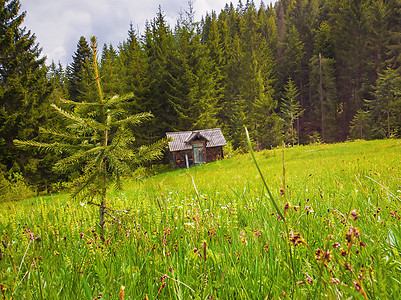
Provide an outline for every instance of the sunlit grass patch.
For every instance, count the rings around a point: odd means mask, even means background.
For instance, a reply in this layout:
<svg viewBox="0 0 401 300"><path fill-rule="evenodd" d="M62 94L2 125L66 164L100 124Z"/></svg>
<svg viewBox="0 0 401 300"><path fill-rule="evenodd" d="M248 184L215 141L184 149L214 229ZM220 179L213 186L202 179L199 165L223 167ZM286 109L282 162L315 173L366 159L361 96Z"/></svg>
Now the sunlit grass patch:
<svg viewBox="0 0 401 300"><path fill-rule="evenodd" d="M263 299L276 299L288 296L293 298L366 297L373 299L397 298L401 291L400 241L401 237L400 205L401 201L401 142L396 140L366 142L362 141L331 145L310 145L285 149L285 196L283 192L283 173L282 148L255 153L256 159L280 210L284 211L289 233L287 237L282 221L268 199L260 177L249 155L239 156L186 170L177 170L160 174L143 180L125 179L125 191L110 193L110 208L104 243L99 237L97 229L97 208L88 203L70 200L67 195L56 195L2 204L0 210L0 234L2 257L0 264L1 298L89 299L100 297L117 300L123 287L125 299Z"/></svg>

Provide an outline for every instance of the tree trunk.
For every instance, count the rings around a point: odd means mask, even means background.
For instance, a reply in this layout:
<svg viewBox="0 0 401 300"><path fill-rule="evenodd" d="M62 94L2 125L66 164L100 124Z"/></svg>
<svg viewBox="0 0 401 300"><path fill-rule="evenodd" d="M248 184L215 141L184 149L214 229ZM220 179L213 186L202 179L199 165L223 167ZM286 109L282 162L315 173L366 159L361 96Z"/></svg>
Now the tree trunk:
<svg viewBox="0 0 401 300"><path fill-rule="evenodd" d="M104 230L105 220L106 206L105 208L104 201L102 201L101 205L99 207L99 224L102 230Z"/></svg>
<svg viewBox="0 0 401 300"><path fill-rule="evenodd" d="M387 112L387 119L388 133L388 138L390 138L390 113L388 109Z"/></svg>
<svg viewBox="0 0 401 300"><path fill-rule="evenodd" d="M321 105L321 122L322 130L321 128L322 136L322 140L324 143L325 139L324 120L323 101L323 85L322 66L322 57L320 53L319 54L319 69L320 81L320 85L319 89L320 93L319 93Z"/></svg>

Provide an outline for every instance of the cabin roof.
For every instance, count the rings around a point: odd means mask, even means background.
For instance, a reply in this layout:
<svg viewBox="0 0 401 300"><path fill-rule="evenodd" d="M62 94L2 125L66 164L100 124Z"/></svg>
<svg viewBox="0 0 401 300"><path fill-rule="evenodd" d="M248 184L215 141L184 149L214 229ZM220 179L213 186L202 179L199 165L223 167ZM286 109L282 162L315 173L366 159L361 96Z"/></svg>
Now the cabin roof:
<svg viewBox="0 0 401 300"><path fill-rule="evenodd" d="M206 148L223 146L226 145L226 141L222 133L220 128L213 128L215 129L196 130L192 131L178 132L167 132L166 135L169 138L173 138L173 142L169 142L169 150L172 152L192 149L191 141L197 139L206 139Z"/></svg>

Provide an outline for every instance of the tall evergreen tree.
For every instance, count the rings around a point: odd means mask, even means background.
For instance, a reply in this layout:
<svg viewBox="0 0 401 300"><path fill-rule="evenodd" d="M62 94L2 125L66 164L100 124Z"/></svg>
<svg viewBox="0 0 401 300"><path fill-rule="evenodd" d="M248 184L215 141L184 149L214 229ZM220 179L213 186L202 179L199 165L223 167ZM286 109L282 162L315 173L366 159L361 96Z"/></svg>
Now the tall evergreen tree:
<svg viewBox="0 0 401 300"><path fill-rule="evenodd" d="M401 21L400 23L401 15L401 0L388 0L388 11L387 9L388 15L388 31L389 37L388 43L386 46L387 49L386 54L387 60L386 65L395 70L401 75Z"/></svg>
<svg viewBox="0 0 401 300"><path fill-rule="evenodd" d="M101 59L100 64L100 71L102 82L103 89L105 96L108 96L116 94L121 94L122 90L122 83L118 75L118 68L119 68L117 60L118 60L118 53L111 44L107 47L106 43L103 47Z"/></svg>
<svg viewBox="0 0 401 300"><path fill-rule="evenodd" d="M341 104L343 110L341 124L344 126L340 129L343 140L348 134L350 122L357 110L361 108L363 103L362 100L367 96L369 91L365 89L366 85L366 70L367 30L368 2L363 0L345 0L340 2L339 13L333 27L337 80L337 89L342 103Z"/></svg>
<svg viewBox="0 0 401 300"><path fill-rule="evenodd" d="M6 1L2 0L0 4L0 163L6 171L27 173L30 169L31 180L35 180L35 172L39 160L33 158L32 153L17 150L13 143L13 139L18 138L22 139L33 138L37 135L38 125L46 118L44 111L40 109L51 91L51 86L48 82L46 76L45 58L41 58L41 50L35 40L35 35L21 26L26 13L19 13L20 7L20 1L16 0Z"/></svg>
<svg viewBox="0 0 401 300"><path fill-rule="evenodd" d="M389 138L393 135L399 135L401 120L401 78L395 70L391 69L386 69L381 73L380 73L374 88L374 99L368 102L370 109L372 119L374 124L372 130L373 137L377 138L381 138L385 137Z"/></svg>
<svg viewBox="0 0 401 300"><path fill-rule="evenodd" d="M174 38L172 32L165 19L165 17L160 7L155 19L149 24L147 24L144 40L144 47L146 58L147 71L146 86L146 90L144 100L144 107L146 111L150 111L158 118L151 121L151 125L147 129L148 138L157 139L163 137L166 132L178 130L175 125L179 117L170 100L170 96L175 94L173 90L176 88L173 83L174 77L173 71L174 63L177 57L177 50L174 43Z"/></svg>
<svg viewBox="0 0 401 300"><path fill-rule="evenodd" d="M145 80L147 68L145 58L145 53L142 48L140 41L136 32L134 29L132 24L130 24L130 28L128 32L128 39L119 45L119 53L117 65L118 65L118 75L122 88L125 93L132 92L135 94L135 100L132 108L136 112L143 111L143 97L145 86Z"/></svg>
<svg viewBox="0 0 401 300"><path fill-rule="evenodd" d="M294 145L298 135L297 134L294 128L294 122L301 116L303 112L301 108L300 104L298 100L298 96L299 94L297 88L291 78L289 78L287 84L285 85L285 89L284 96L281 100L280 108L284 122L284 135L289 137L286 142L290 141Z"/></svg>
<svg viewBox="0 0 401 300"><path fill-rule="evenodd" d="M73 56L73 62L67 66L67 72L68 86L69 98L78 101L82 101L85 97L84 95L88 88L88 79L91 73L90 66L91 54L90 50L89 45L85 37L81 36L79 40L77 45L77 49Z"/></svg>

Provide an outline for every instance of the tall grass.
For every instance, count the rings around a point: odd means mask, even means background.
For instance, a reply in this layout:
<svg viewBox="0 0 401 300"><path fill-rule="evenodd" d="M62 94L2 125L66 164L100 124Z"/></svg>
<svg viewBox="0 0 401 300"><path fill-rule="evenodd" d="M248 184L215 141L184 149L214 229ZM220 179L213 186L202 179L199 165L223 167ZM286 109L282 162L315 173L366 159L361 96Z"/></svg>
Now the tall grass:
<svg viewBox="0 0 401 300"><path fill-rule="evenodd" d="M365 142L361 141L332 145L312 145L285 149L285 197L281 190L283 181L282 148L254 153L261 172L259 174L250 154L184 170L176 170L139 181L126 179L125 192L111 193L113 211L109 211L105 243L98 237L96 227L96 207L70 200L65 194L27 200L23 202L2 204L0 208L0 234L2 257L0 264L0 299L90 299L102 297L106 299L278 299L286 297L315 299L328 298L340 299L344 298L397 299L401 293L401 259L400 254L401 224L399 214L401 198L401 140ZM282 217L271 203L271 197L275 200ZM270 190L270 197L263 183L262 176Z"/></svg>

